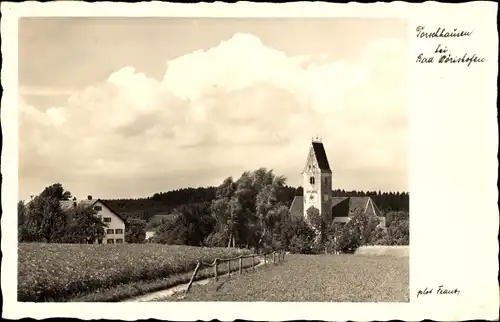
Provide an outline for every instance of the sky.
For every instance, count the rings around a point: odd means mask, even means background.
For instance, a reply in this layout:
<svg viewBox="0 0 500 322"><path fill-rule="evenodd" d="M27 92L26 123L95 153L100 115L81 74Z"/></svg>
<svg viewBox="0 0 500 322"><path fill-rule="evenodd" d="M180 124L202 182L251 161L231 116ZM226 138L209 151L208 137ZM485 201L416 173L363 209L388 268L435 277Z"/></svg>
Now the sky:
<svg viewBox="0 0 500 322"><path fill-rule="evenodd" d="M406 23L402 20L351 18L251 18L21 18L19 26L19 105L20 121L19 198L25 200L57 181L79 198L90 194L97 198L139 198L174 189L218 185L228 176L239 177L243 171L264 167L286 176L288 185L302 185L302 173L312 137L321 136L333 173L333 189L360 190L408 191L408 87Z"/></svg>

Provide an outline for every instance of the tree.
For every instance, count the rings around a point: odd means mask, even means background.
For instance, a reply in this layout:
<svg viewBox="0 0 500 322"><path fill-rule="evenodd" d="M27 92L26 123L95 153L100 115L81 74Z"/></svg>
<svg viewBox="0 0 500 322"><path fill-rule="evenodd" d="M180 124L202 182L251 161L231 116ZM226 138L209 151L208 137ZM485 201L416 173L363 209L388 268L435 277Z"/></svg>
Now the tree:
<svg viewBox="0 0 500 322"><path fill-rule="evenodd" d="M391 221L387 228L390 242L391 245L409 245L409 219L407 213L402 212L399 216L394 216Z"/></svg>
<svg viewBox="0 0 500 322"><path fill-rule="evenodd" d="M70 200L72 197L71 192L67 191L65 191L63 187L60 183L56 183L52 185L47 187L42 191L41 196L44 197L52 197L58 200Z"/></svg>
<svg viewBox="0 0 500 322"><path fill-rule="evenodd" d="M26 216L24 223L23 240L29 242L41 242L54 243L61 242L64 235L67 224L67 217L62 211L58 200L51 196L44 196L40 195L32 199L25 212Z"/></svg>
<svg viewBox="0 0 500 322"><path fill-rule="evenodd" d="M147 224L145 220L139 218L129 217L127 221L125 233L125 239L127 243L142 243L145 241L146 233L146 228Z"/></svg>
<svg viewBox="0 0 500 322"><path fill-rule="evenodd" d="M288 248L292 253L301 254L307 254L311 253L311 245L313 241L307 238L307 236L301 235L296 235L298 236L293 236L289 242Z"/></svg>
<svg viewBox="0 0 500 322"><path fill-rule="evenodd" d="M274 174L273 170L268 170L264 168L260 168L254 171L247 171L242 174L238 180L234 181L229 177L217 188L216 197L212 202L211 210L213 215L217 220L217 231L228 231L228 237L227 246L243 246L248 247L253 246L257 248L266 241L267 242L272 241L274 234L273 229L275 222L282 210L278 211L279 207L284 206L278 200L287 194L285 185L286 179L282 176L278 176Z"/></svg>
<svg viewBox="0 0 500 322"><path fill-rule="evenodd" d="M157 228L154 237L154 241L158 243L164 244L177 245L187 245L188 239L187 231L186 227L177 225L179 215L176 215L176 218L172 221L162 221L160 225Z"/></svg>
<svg viewBox="0 0 500 322"><path fill-rule="evenodd" d="M350 222L346 225L350 228L357 230L356 232L360 239L360 244L363 245L370 243L372 233L379 224L380 223L379 219L375 216L373 216L361 211L358 211L352 216Z"/></svg>
<svg viewBox="0 0 500 322"><path fill-rule="evenodd" d="M65 243L93 243L96 241L101 241L104 236L104 231L108 224L104 223L101 219L97 217L97 212L91 206L85 205L78 205L65 211L68 220L68 224L65 230L65 233L61 241Z"/></svg>
<svg viewBox="0 0 500 322"><path fill-rule="evenodd" d="M258 244L262 244L263 241L267 234L271 233L272 229L270 221L271 220L272 212L273 211L277 201L276 196L276 188L272 185L266 185L259 191L256 200L256 212L258 220L258 224L257 226L260 232L260 236Z"/></svg>
<svg viewBox="0 0 500 322"><path fill-rule="evenodd" d="M25 240L26 238L25 220L26 216L26 206L23 201L19 201L18 204L18 241L21 242Z"/></svg>
<svg viewBox="0 0 500 322"><path fill-rule="evenodd" d="M347 238L344 235L344 228L343 224L336 222L332 222L326 227L324 245L328 253L332 253L336 254L341 252Z"/></svg>
<svg viewBox="0 0 500 322"><path fill-rule="evenodd" d="M255 210L257 222L255 226L259 231L260 236L255 247L260 248L265 241L265 244L272 244L275 235L279 235L281 233L277 229L277 225L284 217L284 205L278 201L278 197L283 189L285 189L286 177L275 175L272 169L268 170L264 168L260 168L252 173L253 181L253 185L255 193ZM288 212L288 207L286 210L286 215Z"/></svg>
<svg viewBox="0 0 500 322"><path fill-rule="evenodd" d="M338 241L338 249L343 253L353 253L358 247L362 245L362 239L360 229L356 225L352 218L349 222L344 225L340 238Z"/></svg>
<svg viewBox="0 0 500 322"><path fill-rule="evenodd" d="M352 253L360 246L373 243L374 238L377 239L381 239L383 232L377 229L379 222L377 217L365 213L361 211L357 211L346 224L334 223L330 224L327 228L325 246L329 252L335 252Z"/></svg>
<svg viewBox="0 0 500 322"><path fill-rule="evenodd" d="M216 224L216 220L211 216L209 206L206 204L193 204L184 206L178 208L176 217L173 221L169 221L161 224L157 229L155 236L155 241L165 244L171 244L197 246L202 246L206 238L213 230Z"/></svg>
<svg viewBox="0 0 500 322"><path fill-rule="evenodd" d="M232 177L227 177L223 182L216 190L216 198L212 202L211 207L211 211L214 217L217 221L218 230L220 231L225 230L227 225L230 218L230 213L229 202L234 194L235 188L235 184ZM228 237L232 239L232 236Z"/></svg>
<svg viewBox="0 0 500 322"><path fill-rule="evenodd" d="M391 242L387 231L388 230L381 227L377 227L374 231L371 238L370 244L375 245L391 245Z"/></svg>
<svg viewBox="0 0 500 322"><path fill-rule="evenodd" d="M296 253L309 253L313 242L315 238L315 233L311 226L307 223L303 217L292 217L288 216L280 225L281 229L281 236L280 240L282 247Z"/></svg>
<svg viewBox="0 0 500 322"><path fill-rule="evenodd" d="M319 211L316 207L312 206L307 209L306 213L307 217L307 220L315 231L317 235L317 237L321 237L322 234L324 229L324 221Z"/></svg>

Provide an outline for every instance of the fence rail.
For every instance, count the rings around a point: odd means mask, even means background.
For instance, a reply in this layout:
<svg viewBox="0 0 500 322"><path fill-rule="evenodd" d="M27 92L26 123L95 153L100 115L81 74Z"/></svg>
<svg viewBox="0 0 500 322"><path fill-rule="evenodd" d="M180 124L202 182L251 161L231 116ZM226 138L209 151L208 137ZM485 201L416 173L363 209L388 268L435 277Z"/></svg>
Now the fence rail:
<svg viewBox="0 0 500 322"><path fill-rule="evenodd" d="M194 271L189 283L184 294L188 293L195 279L197 274L202 266L214 268L214 278L217 282L219 278L219 268L222 264L227 262L227 276L231 278L231 262L238 260L238 271L240 275L243 273L243 260L248 258L252 258L251 267L253 272L255 269L255 258L262 257L264 262L263 265L268 265L268 256L272 256L272 264L280 264L284 262L285 256L285 250L281 250L275 251L269 253L259 254L241 255L236 257L230 258L217 258L211 263L206 262L199 260Z"/></svg>

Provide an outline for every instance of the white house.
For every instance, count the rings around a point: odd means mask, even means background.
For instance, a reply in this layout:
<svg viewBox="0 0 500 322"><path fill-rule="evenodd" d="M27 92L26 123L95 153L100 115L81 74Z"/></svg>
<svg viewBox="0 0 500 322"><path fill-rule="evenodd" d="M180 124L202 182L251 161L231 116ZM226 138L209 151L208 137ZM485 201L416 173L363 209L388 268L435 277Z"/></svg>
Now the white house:
<svg viewBox="0 0 500 322"><path fill-rule="evenodd" d="M108 227L105 227L105 234L103 240L98 240L94 242L97 243L111 244L120 243L125 243L125 219L116 212L114 211L101 200L99 199L94 199L90 196L85 200L74 200L60 201L61 209L66 210L79 205L89 206L94 208L97 212L97 216L102 219L102 221L108 225Z"/></svg>

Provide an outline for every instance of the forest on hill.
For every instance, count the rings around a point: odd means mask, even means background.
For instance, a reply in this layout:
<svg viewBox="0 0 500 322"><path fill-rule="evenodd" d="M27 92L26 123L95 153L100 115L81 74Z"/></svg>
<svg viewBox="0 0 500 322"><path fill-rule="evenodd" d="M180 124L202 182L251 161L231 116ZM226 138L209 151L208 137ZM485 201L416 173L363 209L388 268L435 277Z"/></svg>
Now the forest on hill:
<svg viewBox="0 0 500 322"><path fill-rule="evenodd" d="M133 199L117 199L105 200L106 203L116 211L127 217L135 217L148 221L155 215L167 215L172 214L174 210L182 206L192 204L211 203L216 197L216 193L217 187L200 187L196 188L185 188L164 192L155 193L153 196L149 197ZM360 197L367 196L371 197L379 209L384 212L393 211L409 211L409 194L405 192L357 191L347 191L338 189L333 191L333 197ZM285 185L278 192L277 201L283 203L289 207L295 196L299 196L303 195L303 189L299 186L297 188Z"/></svg>

